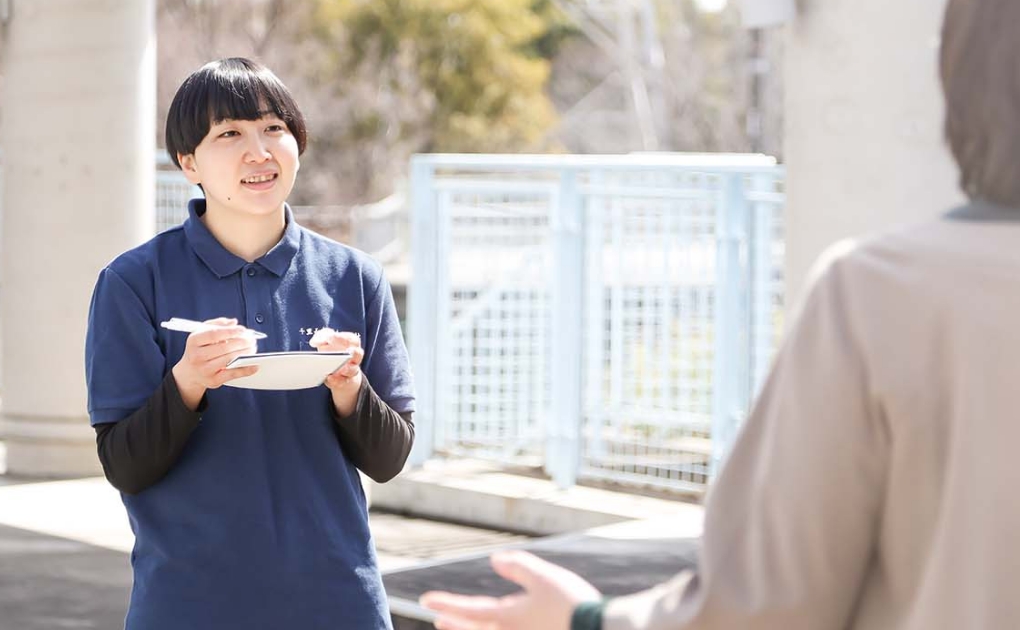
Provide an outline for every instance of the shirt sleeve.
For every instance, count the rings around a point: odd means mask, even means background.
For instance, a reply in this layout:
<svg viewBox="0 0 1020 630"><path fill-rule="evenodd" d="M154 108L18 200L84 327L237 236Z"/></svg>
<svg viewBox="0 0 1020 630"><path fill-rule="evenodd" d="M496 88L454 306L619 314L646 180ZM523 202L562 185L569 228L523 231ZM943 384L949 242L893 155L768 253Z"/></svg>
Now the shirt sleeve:
<svg viewBox="0 0 1020 630"><path fill-rule="evenodd" d="M365 355L361 368L374 390L383 401L398 413L413 412L415 397L409 359L390 286L380 269L379 279L365 308L366 335L363 339Z"/></svg>
<svg viewBox="0 0 1020 630"><path fill-rule="evenodd" d="M337 415L335 407L330 399L329 406L336 425L340 443L351 462L376 482L383 483L393 478L401 471L413 445L414 435L414 426L411 412L398 413L379 397L369 383L367 378L362 378L355 410L349 417L343 418Z"/></svg>
<svg viewBox="0 0 1020 630"><path fill-rule="evenodd" d="M166 368L166 358L158 342L155 324L142 293L110 267L100 273L90 304L85 357L89 415L97 435L97 452L107 478L115 488L129 494L137 494L160 480L179 458L185 442L198 422L200 412L192 412L184 405L171 373Z"/></svg>
<svg viewBox="0 0 1020 630"><path fill-rule="evenodd" d="M192 432L198 425L206 406L205 396L195 412L188 409L181 397L172 372L168 372L158 389L142 407L120 421L95 425L98 453L106 478L115 488L127 494L137 494L161 480L178 460Z"/></svg>
<svg viewBox="0 0 1020 630"><path fill-rule="evenodd" d="M124 279L110 268L106 268L100 274L91 300L85 346L85 366L89 416L92 425L119 421L144 405L161 384L166 368L166 359L157 339L155 324L141 297Z"/></svg>
<svg viewBox="0 0 1020 630"><path fill-rule="evenodd" d="M848 271L838 262L822 274L784 343L763 390L707 500L703 547L698 567L648 591L608 601L602 618L605 630L670 629L823 630L845 628L851 618L864 576L873 558L884 493L889 444L885 415L869 387L866 357L849 316Z"/></svg>

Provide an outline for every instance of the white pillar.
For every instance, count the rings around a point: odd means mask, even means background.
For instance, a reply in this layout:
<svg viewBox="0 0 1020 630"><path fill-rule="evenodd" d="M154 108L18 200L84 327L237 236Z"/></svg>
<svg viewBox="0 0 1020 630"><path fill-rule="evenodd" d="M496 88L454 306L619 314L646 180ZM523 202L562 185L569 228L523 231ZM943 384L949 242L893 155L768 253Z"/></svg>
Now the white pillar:
<svg viewBox="0 0 1020 630"><path fill-rule="evenodd" d="M785 157L787 172L786 252L787 304L792 306L800 297L807 274L817 256L832 242L944 212L963 199L957 188L957 171L943 140L943 106L937 71L938 40L945 0L828 0L809 3L787 28L786 62Z"/></svg>
<svg viewBox="0 0 1020 630"><path fill-rule="evenodd" d="M33 0L15 3L5 29L2 54L4 83L0 137L4 167L0 250L0 326L3 380L0 396L0 434L6 443L8 473L33 476L63 476L102 473L96 456L94 434L87 419L83 351L89 300L98 271L120 252L145 240L153 232L155 124L155 0Z"/></svg>

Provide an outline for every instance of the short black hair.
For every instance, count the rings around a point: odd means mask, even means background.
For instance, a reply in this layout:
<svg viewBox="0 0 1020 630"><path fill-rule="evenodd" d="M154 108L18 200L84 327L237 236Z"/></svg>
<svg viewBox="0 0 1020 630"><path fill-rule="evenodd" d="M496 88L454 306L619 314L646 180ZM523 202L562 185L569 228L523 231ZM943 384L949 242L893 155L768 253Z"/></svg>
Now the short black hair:
<svg viewBox="0 0 1020 630"><path fill-rule="evenodd" d="M258 120L268 111L274 112L286 125L297 141L299 154L303 153L307 142L307 131L304 118L288 88L267 68L246 58L227 58L208 63L191 74L182 84L175 95L168 112L165 133L166 148L173 163L180 169L178 155L191 155L208 133L212 125L222 120Z"/></svg>
<svg viewBox="0 0 1020 630"><path fill-rule="evenodd" d="M950 0L946 9L942 30L939 70L945 99L945 135L960 172L960 186L969 197L1020 209L1020 176L1016 173L1020 160L1020 39L1015 31L1020 19L1020 3L1015 0Z"/></svg>

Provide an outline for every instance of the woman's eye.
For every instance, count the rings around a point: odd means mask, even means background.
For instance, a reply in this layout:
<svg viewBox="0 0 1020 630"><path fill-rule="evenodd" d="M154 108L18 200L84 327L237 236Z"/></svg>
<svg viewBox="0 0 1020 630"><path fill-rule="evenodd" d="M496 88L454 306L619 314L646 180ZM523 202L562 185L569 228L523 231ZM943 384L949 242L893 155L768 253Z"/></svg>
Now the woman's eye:
<svg viewBox="0 0 1020 630"><path fill-rule="evenodd" d="M284 130L285 128L283 125L279 124L273 124L267 127L267 132L280 132Z"/></svg>
<svg viewBox="0 0 1020 630"><path fill-rule="evenodd" d="M230 130L222 132L222 133L218 136L223 138L232 137L238 135L238 132L233 130Z"/></svg>

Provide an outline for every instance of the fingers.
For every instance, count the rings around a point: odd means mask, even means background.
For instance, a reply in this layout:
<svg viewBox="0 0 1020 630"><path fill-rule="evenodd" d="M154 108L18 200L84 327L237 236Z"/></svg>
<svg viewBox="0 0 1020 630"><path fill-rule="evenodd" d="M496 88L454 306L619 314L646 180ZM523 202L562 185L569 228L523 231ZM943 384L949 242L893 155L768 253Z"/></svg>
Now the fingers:
<svg viewBox="0 0 1020 630"><path fill-rule="evenodd" d="M496 602L495 598L484 596L470 596L441 591L430 591L423 594L419 599L419 603L424 607L441 613L450 612L461 613L470 610L476 610L483 606L491 606Z"/></svg>
<svg viewBox="0 0 1020 630"><path fill-rule="evenodd" d="M216 383L215 388L233 380L255 374L259 370L258 366L246 366L248 367L224 369L218 372L213 378L213 382Z"/></svg>
<svg viewBox="0 0 1020 630"><path fill-rule="evenodd" d="M493 566L502 577L524 586L524 590L499 598L463 595L436 591L426 593L418 600L422 606L437 613L436 627L442 630L536 630L540 628L568 628L573 608L578 602L598 598L599 593L579 576L526 552L512 551L495 554L492 558Z"/></svg>
<svg viewBox="0 0 1020 630"><path fill-rule="evenodd" d="M236 326L239 321L235 318L218 317L218 318L211 319L203 321L203 323L213 326Z"/></svg>
<svg viewBox="0 0 1020 630"><path fill-rule="evenodd" d="M313 337L310 343L320 351L332 352L345 351L351 354L350 358L336 371L326 378L325 384L329 389L342 390L354 384L360 385L361 364L364 358L365 353L361 345L361 339L358 333L346 331L339 332L328 329L321 329Z"/></svg>
<svg viewBox="0 0 1020 630"><path fill-rule="evenodd" d="M544 583L551 581L562 569L528 552L515 550L495 553L491 556L490 561L495 572L503 578L516 583L530 591Z"/></svg>
<svg viewBox="0 0 1020 630"><path fill-rule="evenodd" d="M201 345L196 345L192 350L191 355L197 362L213 362L219 359L232 355L249 353L254 351L254 345L250 338L236 337Z"/></svg>
<svg viewBox="0 0 1020 630"><path fill-rule="evenodd" d="M226 370L228 364L239 356L257 352L257 344L247 328L237 325L237 319L217 318L202 322L210 327L190 334L186 342L185 351L180 363L181 370L175 374L201 388L216 388L231 380L254 374L255 370L251 368Z"/></svg>
<svg viewBox="0 0 1020 630"><path fill-rule="evenodd" d="M494 554L491 558L492 566L497 574L522 586L527 594L534 594L541 599L556 606L566 606L568 610L581 601L595 601L602 597L601 593L589 582L579 575L563 567L546 561L525 551L507 551Z"/></svg>
<svg viewBox="0 0 1020 630"><path fill-rule="evenodd" d="M364 350L359 347L350 348L351 356L334 374L348 379L355 378L360 371L360 365L364 357Z"/></svg>
<svg viewBox="0 0 1020 630"><path fill-rule="evenodd" d="M333 329L327 327L316 330L315 332L309 341L309 344L314 348L318 348L330 342L336 333Z"/></svg>
<svg viewBox="0 0 1020 630"><path fill-rule="evenodd" d="M248 348L244 348L218 356L205 363L215 374L223 370L231 370L235 368L229 368L230 363L240 356L251 354L250 349Z"/></svg>
<svg viewBox="0 0 1020 630"><path fill-rule="evenodd" d="M347 351L352 349L361 347L361 338L359 334L355 332L345 331L338 332L328 328L324 328L316 332L308 343L313 347L321 351Z"/></svg>
<svg viewBox="0 0 1020 630"><path fill-rule="evenodd" d="M325 381L325 385L329 388L335 390L342 390L354 385L357 385L360 389L362 371L356 366L352 368L346 365L328 376Z"/></svg>
<svg viewBox="0 0 1020 630"><path fill-rule="evenodd" d="M434 623L436 630L500 630L499 626L490 623L486 623L473 620L469 620L445 617L440 617Z"/></svg>
<svg viewBox="0 0 1020 630"><path fill-rule="evenodd" d="M227 326L214 326L207 329L192 333L188 337L188 344L197 347L220 343L234 339L244 339L250 342L253 340L247 328L237 325L231 325Z"/></svg>
<svg viewBox="0 0 1020 630"><path fill-rule="evenodd" d="M341 376L338 371L327 376L324 383L327 388L334 389L345 386L350 381L349 377Z"/></svg>
<svg viewBox="0 0 1020 630"><path fill-rule="evenodd" d="M247 339L254 344L259 333L252 329L238 324L237 319L219 318L203 321L201 329L189 335L189 339L194 338L196 343L203 345L219 342L237 337Z"/></svg>
<svg viewBox="0 0 1020 630"><path fill-rule="evenodd" d="M474 596L460 595L448 592L432 591L422 595L418 602L424 607L435 611L440 614L440 619L449 620L453 618L467 619L477 621L495 621L503 615L504 604L501 599L485 596Z"/></svg>

